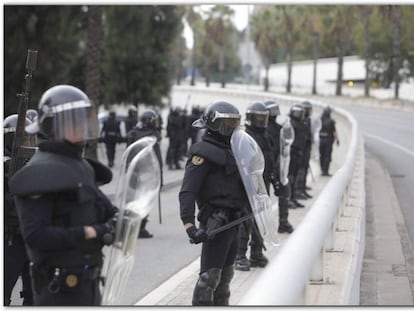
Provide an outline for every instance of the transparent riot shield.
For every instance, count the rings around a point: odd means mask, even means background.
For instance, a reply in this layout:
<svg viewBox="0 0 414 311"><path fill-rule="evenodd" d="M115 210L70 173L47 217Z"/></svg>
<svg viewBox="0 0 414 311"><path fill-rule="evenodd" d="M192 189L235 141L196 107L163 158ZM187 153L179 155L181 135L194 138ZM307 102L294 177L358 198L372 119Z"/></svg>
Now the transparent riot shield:
<svg viewBox="0 0 414 311"><path fill-rule="evenodd" d="M319 115L317 118L313 118L311 124L311 130L313 142L312 147L311 153L311 157L315 159L315 160L319 160L319 133L321 129L322 125L321 120Z"/></svg>
<svg viewBox="0 0 414 311"><path fill-rule="evenodd" d="M278 222L277 209L273 210L272 204L264 183L263 174L265 163L263 154L259 146L251 136L238 127L233 133L231 139L231 148L237 164L250 204L258 228L264 240L265 241L274 245L278 244L277 232L278 226Z"/></svg>
<svg viewBox="0 0 414 311"><path fill-rule="evenodd" d="M102 296L102 305L112 305L119 304L124 292L134 260L134 252L141 221L150 211L153 207L158 205L158 195L160 188L160 169L158 160L152 146L156 143L156 138L151 136L142 138L128 147L123 154L121 161L121 165L115 197L115 204L119 209L119 213L117 222L114 242L109 249L108 255L104 262L103 273L105 280Z"/></svg>
<svg viewBox="0 0 414 311"><path fill-rule="evenodd" d="M280 133L280 181L285 187L288 183L288 177L290 161L290 147L294 140L295 135L294 130L291 124L290 119L287 119L282 126Z"/></svg>

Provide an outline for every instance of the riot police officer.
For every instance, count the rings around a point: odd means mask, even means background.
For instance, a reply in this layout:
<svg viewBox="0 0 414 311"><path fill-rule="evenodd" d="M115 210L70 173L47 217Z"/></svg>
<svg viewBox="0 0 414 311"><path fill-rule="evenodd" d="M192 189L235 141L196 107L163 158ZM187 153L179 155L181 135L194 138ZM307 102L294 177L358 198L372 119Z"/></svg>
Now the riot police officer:
<svg viewBox="0 0 414 311"><path fill-rule="evenodd" d="M19 295L23 298L23 305L33 305L33 296L31 286L29 271L29 261L21 233L13 195L9 191L8 179L9 167L11 159L13 142L15 137L18 115L14 114L9 116L5 119L3 124L4 132L4 211L5 220L4 249L4 291L5 305L8 306L11 302L11 295L19 276L21 276L22 282L22 290ZM36 136L25 134L23 142L23 147L34 147L37 145ZM28 125L32 123L26 116L25 124Z"/></svg>
<svg viewBox="0 0 414 311"><path fill-rule="evenodd" d="M172 170L175 165L175 169L182 169L179 162L181 158L182 154L181 155L182 150L183 142L185 138L185 120L182 116L180 107L176 107L175 109L172 109L168 117L167 128L167 136L169 139L169 145L167 150L166 161L169 169Z"/></svg>
<svg viewBox="0 0 414 311"><path fill-rule="evenodd" d="M161 174L161 187L163 184L162 164L161 149L160 151L161 136L159 130L159 119L158 115L155 111L151 109L146 109L139 117L138 122L136 125L131 131L127 133L127 146L144 137L149 136L154 136L157 138L157 142L154 146L154 150L156 155L159 162ZM139 233L138 238L151 238L154 236L146 230L146 225L148 221L148 215L142 219Z"/></svg>
<svg viewBox="0 0 414 311"><path fill-rule="evenodd" d="M265 168L263 174L264 183L269 194L270 183L274 181L274 168L275 166L272 142L266 130L268 123L269 112L263 102L259 101L254 101L247 106L246 116L246 120L245 124L247 133L257 142L263 154L265 162ZM240 238L239 247L236 259L235 266L236 270L246 271L250 270L250 267L265 267L269 261L263 254L263 239L258 231L257 226L253 219L242 224L240 228ZM249 239L251 236L251 249L250 260L247 259L246 255Z"/></svg>
<svg viewBox="0 0 414 311"><path fill-rule="evenodd" d="M305 101L301 103L304 109L304 125L306 138L305 141L305 145L303 150L303 154L299 169L297 183L296 187L297 191L297 197L301 199L309 199L313 197L307 193L306 179L308 172L311 153L312 143L311 114L312 116L312 105L309 101Z"/></svg>
<svg viewBox="0 0 414 311"><path fill-rule="evenodd" d="M299 104L295 104L291 106L289 114L293 128L294 128L295 136L294 140L291 146L291 156L289 168L289 183L291 186L291 200L294 205L289 205L289 207L298 208L304 207L304 205L298 202L297 191L297 180L301 162L303 157L306 141L307 135L307 131L306 127L304 123L304 114L305 114L303 106Z"/></svg>
<svg viewBox="0 0 414 311"><path fill-rule="evenodd" d="M288 210L290 194L290 188L289 184L284 186L280 181L280 159L279 161L280 153L280 133L282 126L276 122L276 118L280 113L279 104L272 100L268 100L264 102L266 107L269 112L269 121L267 129L268 135L272 141L274 162L275 163L274 172L275 183L277 184L275 191L275 195L279 197L279 222L278 233L292 233L294 229L292 225L289 223L288 218L289 214Z"/></svg>
<svg viewBox="0 0 414 311"><path fill-rule="evenodd" d="M100 134L104 142L106 147L106 151L108 162L108 167L113 167L114 163L116 147L116 144L121 141L120 122L116 118L116 111L109 111L109 117L104 123Z"/></svg>
<svg viewBox="0 0 414 311"><path fill-rule="evenodd" d="M10 181L10 190L14 195L22 233L30 261L30 265L34 299L34 305L96 305L100 304L99 281L103 258L102 247L112 242L114 234L114 216L117 210L100 190L97 186L110 182L112 174L108 168L95 160L87 159L82 156L83 150L88 140L98 138L98 121L92 104L82 91L70 85L58 85L47 90L42 96L39 103L39 116L36 122L28 126L25 130L31 133L37 132L47 139L39 144L39 149L27 164L16 173Z"/></svg>
<svg viewBox="0 0 414 311"><path fill-rule="evenodd" d="M331 108L328 106L324 108L321 119L322 126L319 135L320 141L319 145L320 159L320 163L322 174L322 176L331 176L329 173L329 168L331 160L332 149L334 141L336 140L338 146L339 145L339 141L336 130L335 121L331 117Z"/></svg>
<svg viewBox="0 0 414 311"><path fill-rule="evenodd" d="M125 127L126 133L130 132L136 125L138 121L137 118L137 109L135 106L131 106L128 110L128 115L126 119L125 120Z"/></svg>
<svg viewBox="0 0 414 311"><path fill-rule="evenodd" d="M233 132L240 124L240 113L231 103L224 101L216 101L209 105L199 120L195 121L193 126L207 129L200 142L191 146L179 197L180 205L180 216L191 242L196 244L202 242L201 263L199 278L194 288L192 305L229 305L230 285L234 272L233 266L238 247L238 225L234 226L211 237L207 235L206 230L211 230L241 218L241 208L248 208L248 199L233 155L230 146L230 139ZM199 209L197 218L200 223L199 228L196 227L195 218L195 202Z"/></svg>

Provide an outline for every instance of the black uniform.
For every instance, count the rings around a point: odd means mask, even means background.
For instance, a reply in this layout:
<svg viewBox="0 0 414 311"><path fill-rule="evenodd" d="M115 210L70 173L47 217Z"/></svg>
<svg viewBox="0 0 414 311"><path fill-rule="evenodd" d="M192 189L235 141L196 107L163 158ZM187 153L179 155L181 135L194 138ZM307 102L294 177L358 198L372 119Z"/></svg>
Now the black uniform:
<svg viewBox="0 0 414 311"><path fill-rule="evenodd" d="M93 160L87 160L81 156L82 149L78 145L65 142L46 142L39 144L39 150L26 165L14 175L10 182L10 191L16 195L16 205L23 235L31 264L31 273L35 305L96 305L100 304L99 279L103 258L102 247L113 238L114 224L110 221L117 210L97 187L97 183L104 184L111 180L112 174L106 167ZM92 226L97 234L97 238L85 240L85 226Z"/></svg>
<svg viewBox="0 0 414 311"><path fill-rule="evenodd" d="M294 129L295 133L295 137L293 142L291 146L289 170L289 182L291 186L291 198L298 208L304 205L297 203L297 188L296 190L298 176L300 167L304 154L306 143L308 133L305 125L303 121L297 119L291 118L291 123Z"/></svg>
<svg viewBox="0 0 414 311"><path fill-rule="evenodd" d="M185 120L178 109L174 109L168 116L167 131L167 136L169 139L169 144L167 152L166 160L167 166L168 164L169 169L173 169L175 165L175 169L182 169L179 162L182 155L181 153L182 151L183 143L185 139Z"/></svg>
<svg viewBox="0 0 414 311"><path fill-rule="evenodd" d="M22 290L20 295L23 299L23 305L33 305L33 296L31 286L29 271L29 261L21 233L17 214L13 195L11 194L9 190L7 174L9 165L10 158L6 151L4 158L4 214L5 218L4 251L4 303L7 307L11 302L11 295L19 276L22 278Z"/></svg>
<svg viewBox="0 0 414 311"><path fill-rule="evenodd" d="M329 166L331 161L331 157L333 144L335 140L336 130L335 121L331 119L330 114L323 113L321 119L322 126L319 135L320 140L319 144L320 160L321 171L323 176L329 176Z"/></svg>
<svg viewBox="0 0 414 311"><path fill-rule="evenodd" d="M199 209L198 218L201 229L219 227L241 217L243 208L248 208L248 201L240 175L228 141L222 138L222 136L214 132L208 132L203 136L201 141L191 146L181 189L179 194L181 219L184 224L194 224L195 206L196 201ZM233 266L235 260L239 242L238 235L238 225L219 233L213 238L206 240L202 247L200 277L194 290L193 299L193 305L228 305L230 293L229 285L234 273Z"/></svg>
<svg viewBox="0 0 414 311"><path fill-rule="evenodd" d="M244 271L249 269L249 267L258 267L256 266L264 267L268 261L263 254L263 239L258 231L257 226L254 220L250 220L243 223L240 228L240 243L237 256L236 269ZM274 164L273 147L270 138L265 128L257 128L246 126L246 131L258 144L263 154L265 162L265 168L263 174L264 181L268 194L269 192L270 184L274 177L273 175L275 163ZM248 243L251 235L251 251L249 263L247 265L246 251L247 253Z"/></svg>
<svg viewBox="0 0 414 311"><path fill-rule="evenodd" d="M115 119L115 115L111 116L103 123L103 125L101 132L101 136L103 135L104 142L106 147L106 151L108 162L108 166L111 167L113 166L114 162L116 148L116 144L121 140L120 122Z"/></svg>
<svg viewBox="0 0 414 311"><path fill-rule="evenodd" d="M158 129L141 129L135 126L127 135L127 146L144 137L149 136L154 136L157 138L157 142L154 146L154 151L156 155L159 162L160 167L161 179L161 187L163 184L163 170L161 151L160 149L161 135ZM143 218L141 222L139 236L137 237L144 238L151 238L153 235L149 233L146 229L146 225L148 221L148 215Z"/></svg>
<svg viewBox="0 0 414 311"><path fill-rule="evenodd" d="M312 197L306 191L306 178L308 173L310 158L311 156L312 140L311 119L308 115L304 121L304 127L305 143L303 150L303 154L300 165L299 170L296 187L298 194L302 199L307 199Z"/></svg>
<svg viewBox="0 0 414 311"><path fill-rule="evenodd" d="M126 119L125 120L125 127L126 133L130 132L136 126L137 122L137 118L136 111L130 110Z"/></svg>
<svg viewBox="0 0 414 311"><path fill-rule="evenodd" d="M276 116L269 117L269 123L267 129L268 135L272 142L271 146L273 147L274 167L274 175L275 181L278 185L278 192L274 194L277 195L279 199L279 226L278 233L289 232L289 233L293 232L293 228L288 221L288 216L289 214L288 209L289 193L289 189L285 189L290 185L283 186L280 182L280 159L279 161L280 153L280 133L282 126L276 122Z"/></svg>

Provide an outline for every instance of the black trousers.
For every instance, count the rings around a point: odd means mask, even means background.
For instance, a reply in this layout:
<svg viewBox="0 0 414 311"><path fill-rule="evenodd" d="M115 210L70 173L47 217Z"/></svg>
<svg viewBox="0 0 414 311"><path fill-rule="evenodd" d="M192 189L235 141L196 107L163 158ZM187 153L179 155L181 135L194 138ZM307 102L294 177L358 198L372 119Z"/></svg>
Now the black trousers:
<svg viewBox="0 0 414 311"><path fill-rule="evenodd" d="M23 239L20 235L16 235L13 239L11 245L8 245L7 239L5 239L4 244L4 297L5 305L9 305L11 301L11 295L19 276L22 276L22 285L23 305L33 305L33 298L29 270L29 263Z"/></svg>
<svg viewBox="0 0 414 311"><path fill-rule="evenodd" d="M108 162L112 163L114 162L116 147L116 143L118 142L111 140L105 140L106 152L107 157L108 161Z"/></svg>
<svg viewBox="0 0 414 311"><path fill-rule="evenodd" d="M212 239L210 239L203 243L202 247L201 258L201 262L200 275L211 268L217 268L222 269L229 266L233 265L235 260L239 244L239 240L238 235L239 228L240 227L236 226L229 229L219 233Z"/></svg>
<svg viewBox="0 0 414 311"><path fill-rule="evenodd" d="M327 141L321 139L319 146L320 158L320 164L322 173L329 173L329 168L331 160L333 142Z"/></svg>

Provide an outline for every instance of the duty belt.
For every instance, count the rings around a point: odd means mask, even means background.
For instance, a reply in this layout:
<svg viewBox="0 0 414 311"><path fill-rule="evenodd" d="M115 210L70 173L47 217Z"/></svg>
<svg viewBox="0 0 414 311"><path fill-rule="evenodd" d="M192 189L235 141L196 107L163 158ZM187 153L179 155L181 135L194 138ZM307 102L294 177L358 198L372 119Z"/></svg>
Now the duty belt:
<svg viewBox="0 0 414 311"><path fill-rule="evenodd" d="M326 137L330 135L327 133L321 133L320 131L319 136Z"/></svg>
<svg viewBox="0 0 414 311"><path fill-rule="evenodd" d="M87 267L89 266L81 267L53 267L42 265L34 264L32 261L30 264L30 271L32 278L33 283L33 287L38 293L40 284L44 284L44 282L48 282L48 289L50 293L55 293L59 292L63 288L74 288L79 285L82 281L89 280L94 280L100 277L101 267L99 266Z"/></svg>

